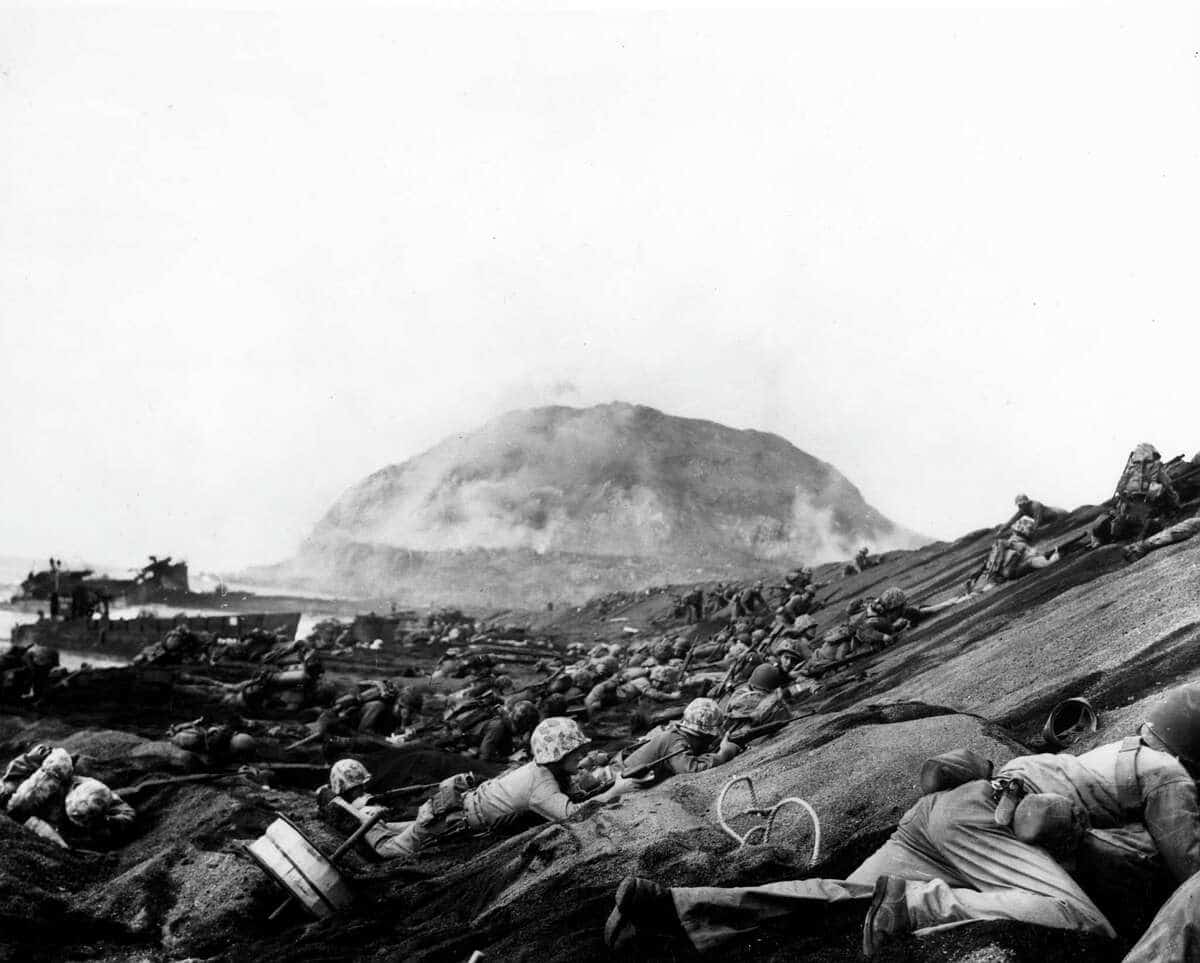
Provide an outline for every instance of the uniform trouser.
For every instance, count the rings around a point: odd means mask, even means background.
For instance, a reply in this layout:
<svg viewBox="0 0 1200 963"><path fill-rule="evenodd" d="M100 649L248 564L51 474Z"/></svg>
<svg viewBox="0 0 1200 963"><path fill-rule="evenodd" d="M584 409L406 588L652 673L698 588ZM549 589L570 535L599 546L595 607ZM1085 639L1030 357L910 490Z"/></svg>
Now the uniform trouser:
<svg viewBox="0 0 1200 963"><path fill-rule="evenodd" d="M408 822L379 822L366 832L365 840L378 855L386 859L414 856L431 843L442 837L463 830L466 825L465 814L458 812L434 818L429 802L422 804L415 820Z"/></svg>
<svg viewBox="0 0 1200 963"><path fill-rule="evenodd" d="M435 810L434 800L427 800L420 806L415 820L408 822L380 822L367 831L364 838L377 854L385 858L409 857L415 855L432 842L442 837L468 829L467 815L462 806L462 796L458 795L458 801L448 809ZM470 774L458 774L441 781L439 792L453 786L460 794L469 786Z"/></svg>
<svg viewBox="0 0 1200 963"><path fill-rule="evenodd" d="M1134 502L1101 517L1091 528L1091 541L1093 546L1107 544L1112 541L1132 537L1136 539L1145 539L1161 531L1162 525L1157 508L1146 502Z"/></svg>
<svg viewBox="0 0 1200 963"><path fill-rule="evenodd" d="M1125 958L1123 963L1194 963L1200 959L1200 874L1196 874L1182 884L1157 914L1142 937Z"/></svg>
<svg viewBox="0 0 1200 963"><path fill-rule="evenodd" d="M680 922L696 949L707 952L729 940L742 937L766 921L818 911L824 904L871 899L875 880L886 874L907 879L907 908L914 929L985 919L1013 919L1056 928L1115 935L1102 913L1046 850L1018 841L1009 828L996 825L991 783L979 779L949 791L924 796L905 814L893 836L845 880L814 879L782 882L747 888L676 888L671 891Z"/></svg>
<svg viewBox="0 0 1200 963"><path fill-rule="evenodd" d="M1183 521L1164 529L1139 543L1139 547L1148 552L1180 542L1187 540L1200 532L1200 515Z"/></svg>

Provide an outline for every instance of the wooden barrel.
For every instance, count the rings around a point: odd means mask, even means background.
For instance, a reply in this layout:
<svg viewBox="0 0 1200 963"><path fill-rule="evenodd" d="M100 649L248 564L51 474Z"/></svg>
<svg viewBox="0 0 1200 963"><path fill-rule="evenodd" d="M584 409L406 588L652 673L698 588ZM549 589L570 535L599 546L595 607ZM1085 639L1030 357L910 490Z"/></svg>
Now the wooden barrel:
<svg viewBox="0 0 1200 963"><path fill-rule="evenodd" d="M303 834L297 826L285 817L281 816L268 826L264 835L248 845L247 849L260 865L295 897L310 913L319 918L327 916L350 905L352 894L338 871Z"/></svg>

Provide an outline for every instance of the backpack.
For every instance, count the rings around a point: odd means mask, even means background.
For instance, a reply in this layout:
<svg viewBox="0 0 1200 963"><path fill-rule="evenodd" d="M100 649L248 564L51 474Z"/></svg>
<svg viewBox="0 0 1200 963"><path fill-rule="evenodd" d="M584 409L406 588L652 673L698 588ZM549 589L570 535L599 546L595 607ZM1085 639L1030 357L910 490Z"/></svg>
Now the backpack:
<svg viewBox="0 0 1200 963"><path fill-rule="evenodd" d="M1163 487L1160 480L1160 465L1155 450L1149 446L1139 445L1130 455L1117 485L1115 494L1118 498L1157 499L1162 493Z"/></svg>
<svg viewBox="0 0 1200 963"><path fill-rule="evenodd" d="M1018 568L1025 554L1022 550L1013 545L1011 539L996 539L993 543L981 575L986 579L991 579L997 581L1008 581L1015 577Z"/></svg>

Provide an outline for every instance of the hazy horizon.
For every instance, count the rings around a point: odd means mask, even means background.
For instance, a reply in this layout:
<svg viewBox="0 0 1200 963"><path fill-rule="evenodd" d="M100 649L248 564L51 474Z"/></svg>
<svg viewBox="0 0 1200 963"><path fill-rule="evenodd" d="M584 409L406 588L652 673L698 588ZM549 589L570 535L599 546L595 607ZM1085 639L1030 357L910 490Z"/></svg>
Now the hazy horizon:
<svg viewBox="0 0 1200 963"><path fill-rule="evenodd" d="M0 337L8 393L0 422L6 452L0 554L142 562L148 552L186 558L196 570L230 571L287 558L337 496L364 476L515 408L619 401L776 434L841 471L892 522L938 539L1005 519L1017 490L1064 508L1107 498L1132 445L1148 439L1167 456L1200 450L1195 380L1169 362L1194 344L1200 296L1191 280L1200 246L1200 11L1194 5L924 9L804 6L755 11L474 9L438 12L408 4L267 12L221 8L113 9L85 3L0 9L0 251Z"/></svg>

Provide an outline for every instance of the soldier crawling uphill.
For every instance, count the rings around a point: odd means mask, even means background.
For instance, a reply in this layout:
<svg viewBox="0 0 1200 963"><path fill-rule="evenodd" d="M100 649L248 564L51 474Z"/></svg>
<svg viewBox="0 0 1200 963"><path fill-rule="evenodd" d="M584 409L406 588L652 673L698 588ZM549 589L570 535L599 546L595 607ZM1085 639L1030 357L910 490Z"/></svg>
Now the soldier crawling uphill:
<svg viewBox="0 0 1200 963"><path fill-rule="evenodd" d="M699 698L688 704L680 722L669 724L629 751L621 761L625 773L644 771L643 777L651 783L656 783L676 774L704 771L727 762L741 751L741 746L722 735L725 719L723 712L713 699Z"/></svg>
<svg viewBox="0 0 1200 963"><path fill-rule="evenodd" d="M385 858L410 858L440 839L471 830L490 829L530 811L550 821L566 819L590 805L608 802L640 787L636 781L618 776L611 788L584 803L574 803L565 791L591 743L573 719L552 717L539 723L531 738L533 760L476 786L471 774L458 774L443 781L432 797L423 802L413 822L376 822L364 836L374 852ZM330 771L330 790L347 804L361 822L367 822L384 808L372 804L364 789L371 776L362 764L351 758L338 761Z"/></svg>
<svg viewBox="0 0 1200 963"><path fill-rule="evenodd" d="M931 611L910 605L906 593L897 587L889 587L878 598L868 601L862 608L850 607L847 622L825 633L810 662L810 666L816 667L823 663L838 662L869 650L878 650L894 643L903 631L918 624L930 615Z"/></svg>
<svg viewBox="0 0 1200 963"><path fill-rule="evenodd" d="M1012 534L1007 538L999 537L994 540L991 550L981 569L967 583L968 594L985 592L1058 561L1059 557L1057 550L1048 557L1037 551L1031 543L1037 524L1032 516L1021 516L1012 526Z"/></svg>
<svg viewBox="0 0 1200 963"><path fill-rule="evenodd" d="M1062 509L1049 507L1038 501L1032 499L1024 493L1016 495L1014 500L1016 507L1015 513L997 529L995 534L998 538L1007 530L1011 529L1022 517L1028 517L1033 519L1035 530L1044 525L1052 524L1065 518L1068 513Z"/></svg>
<svg viewBox="0 0 1200 963"><path fill-rule="evenodd" d="M1180 500L1156 448L1148 443L1140 443L1130 454L1114 493L1115 503L1112 509L1096 523L1091 532L1091 546L1095 547L1126 538L1145 539L1162 529L1164 516L1170 511L1179 507Z"/></svg>

